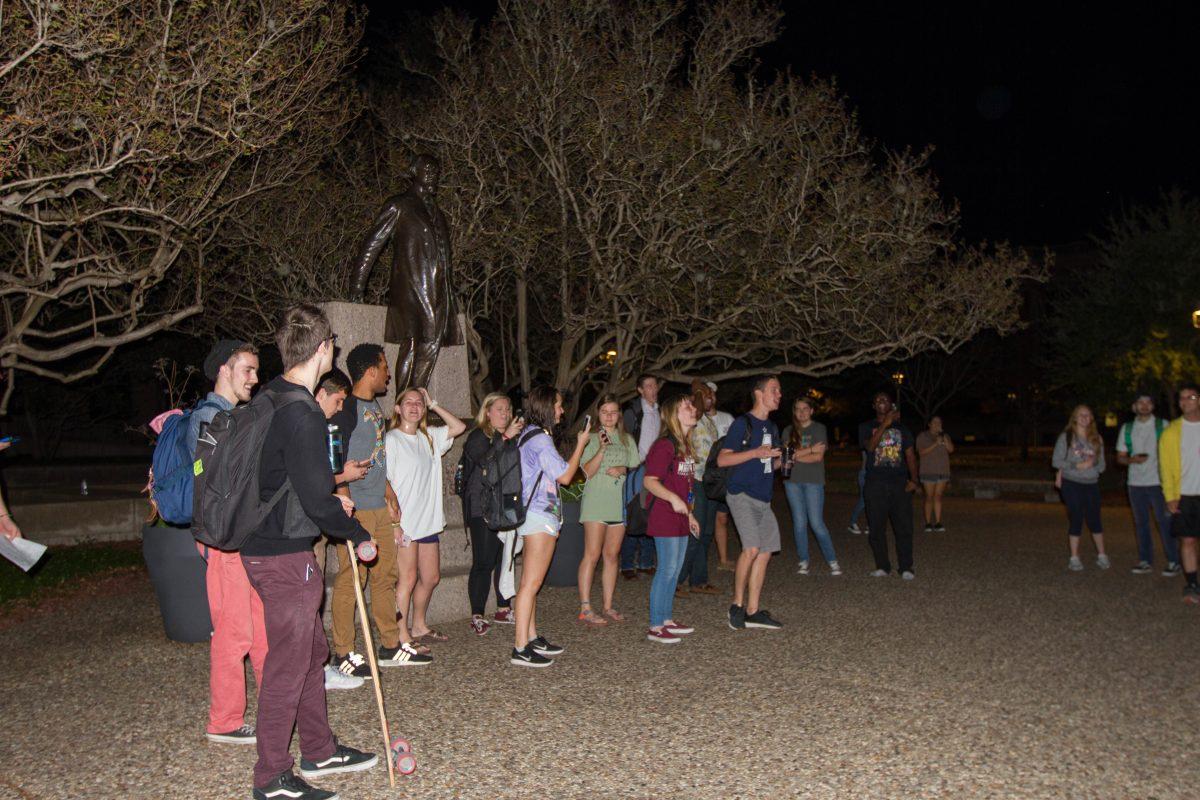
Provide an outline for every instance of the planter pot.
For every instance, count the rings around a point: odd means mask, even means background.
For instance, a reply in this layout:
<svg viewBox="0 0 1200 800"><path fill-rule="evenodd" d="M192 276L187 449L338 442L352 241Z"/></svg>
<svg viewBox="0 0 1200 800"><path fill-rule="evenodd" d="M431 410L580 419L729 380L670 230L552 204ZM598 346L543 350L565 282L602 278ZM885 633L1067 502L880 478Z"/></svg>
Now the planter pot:
<svg viewBox="0 0 1200 800"><path fill-rule="evenodd" d="M171 640L190 643L209 642L212 630L206 587L206 563L200 554L189 529L183 528L146 525L142 530L143 554L157 597L166 635Z"/></svg>
<svg viewBox="0 0 1200 800"><path fill-rule="evenodd" d="M576 586L578 581L578 568L583 555L584 543L583 527L580 521L581 503L576 501L564 501L562 505L563 513L563 520L558 539L545 582L548 585L557 587Z"/></svg>

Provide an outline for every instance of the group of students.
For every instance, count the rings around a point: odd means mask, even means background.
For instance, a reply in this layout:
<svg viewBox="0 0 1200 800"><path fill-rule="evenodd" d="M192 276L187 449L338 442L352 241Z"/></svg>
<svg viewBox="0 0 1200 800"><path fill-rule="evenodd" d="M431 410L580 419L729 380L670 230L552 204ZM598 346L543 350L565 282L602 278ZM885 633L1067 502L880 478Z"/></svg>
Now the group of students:
<svg viewBox="0 0 1200 800"><path fill-rule="evenodd" d="M1170 422L1155 415L1154 399L1146 393L1137 397L1131 407L1135 418L1118 428L1116 444L1117 462L1128 467L1127 492L1134 519L1139 561L1131 570L1135 575L1153 572L1153 543L1151 519L1157 524L1165 560L1162 576L1172 577L1184 574L1183 601L1200 605L1200 587L1197 580L1198 554L1197 540L1200 536L1200 389L1188 383L1178 390L1179 417ZM1052 457L1055 478L1068 514L1069 569L1076 572L1085 569L1079 552L1084 524L1091 533L1096 550L1096 566L1107 570L1112 564L1106 552L1101 517L1100 475L1106 470L1105 447L1091 409L1084 404L1074 407L1064 429L1057 438Z"/></svg>
<svg viewBox="0 0 1200 800"><path fill-rule="evenodd" d="M356 685L371 673L355 650L353 574L345 548L373 540L378 556L358 572L371 589L371 615L380 633L379 663L388 667L431 663L430 646L449 638L426 623L425 614L439 578L439 536L445 528L441 460L468 426L422 389L405 389L387 416L377 401L391 379L382 346L359 344L346 357L349 377L332 368L336 336L320 308L302 304L287 311L276 336L285 372L258 392L277 407L261 452L259 497L264 503L286 484L291 491L235 554L204 548L212 621L209 739L258 745L254 797L332 797L303 779L373 767L377 757L337 742L329 728L324 690ZM742 541L727 620L732 629L782 627L762 605L767 564L780 547L780 528L771 507L776 469L785 468L784 490L791 506L801 574L809 571L807 531L811 526L832 574L841 574L823 518L826 434L807 398L798 399L782 437L770 417L783 399L778 378L767 375L752 382L752 408L720 429L712 388L703 384L658 404L658 379L649 375L638 378L639 399L623 415L616 396L603 395L594 406L595 432L587 421L564 457L554 442L563 414L563 395L548 385L532 389L518 418L505 394L485 397L464 447L463 509L474 552L469 585L473 631L484 635L495 621L514 624L511 664L546 668L564 649L538 631L537 600L562 525L561 489L583 472L584 555L579 568L580 621L594 627L628 619L615 605L615 591L630 499L642 504L657 563L650 591L646 639L675 645L694 630L674 614L674 601L681 588L715 594L707 576L708 549L720 513L729 513ZM877 578L892 574L885 529L891 523L901 577L913 579L911 495L919 481L936 500L948 476L949 439L934 425L914 441L886 391L872 399L876 416L858 429L864 455L863 496ZM1183 417L1167 426L1155 423L1146 397L1134 404L1139 416L1117 448L1130 465L1144 465L1157 453L1164 510L1176 516L1172 532L1181 539L1188 602L1200 602L1196 579L1196 537L1200 532L1200 399L1190 386L1179 395ZM1072 569L1076 563L1081 522L1088 521L1104 561L1095 479L1103 469L1103 449L1089 410L1080 407L1056 447L1054 461L1072 519ZM216 414L250 401L257 379L257 352L247 343L222 341L209 354L204 371L216 384L192 416L197 438ZM500 446L518 448L525 520L512 533L490 529L483 517L484 489L478 465ZM339 565L332 598L333 658L320 619L326 539L335 546ZM246 725L243 660L248 654L259 686L257 728ZM524 553L520 582L502 593L506 541ZM336 426L347 448L344 466L335 476L327 448L331 426ZM724 470L725 498L709 498L700 483L706 468ZM1155 496L1131 472L1130 492L1157 510ZM294 727L300 736L300 778L288 750ZM602 564L600 610L591 605L596 565ZM490 623L483 613L493 586L499 606ZM941 527L938 503L926 512L927 530ZM917 469L917 450L930 463L930 471ZM432 411L443 424L427 424Z"/></svg>

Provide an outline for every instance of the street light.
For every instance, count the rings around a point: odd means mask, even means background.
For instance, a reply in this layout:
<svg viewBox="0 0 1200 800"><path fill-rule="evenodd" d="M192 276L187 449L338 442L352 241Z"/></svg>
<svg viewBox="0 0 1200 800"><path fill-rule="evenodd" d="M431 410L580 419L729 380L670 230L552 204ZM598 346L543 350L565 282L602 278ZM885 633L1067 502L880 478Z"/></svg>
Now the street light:
<svg viewBox="0 0 1200 800"><path fill-rule="evenodd" d="M902 386L906 375L901 371L898 370L891 375L892 379L896 386L896 405L899 405Z"/></svg>
<svg viewBox="0 0 1200 800"><path fill-rule="evenodd" d="M1200 329L1200 308L1198 308L1193 311L1191 316L1192 324L1194 328Z"/></svg>

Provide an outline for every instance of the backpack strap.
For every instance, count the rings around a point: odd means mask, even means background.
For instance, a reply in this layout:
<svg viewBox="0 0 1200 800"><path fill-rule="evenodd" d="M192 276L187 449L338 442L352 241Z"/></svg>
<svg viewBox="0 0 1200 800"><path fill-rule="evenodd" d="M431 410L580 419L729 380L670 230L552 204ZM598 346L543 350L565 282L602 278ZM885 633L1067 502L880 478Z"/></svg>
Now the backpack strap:
<svg viewBox="0 0 1200 800"><path fill-rule="evenodd" d="M746 414L744 417L746 424L746 431L742 439L741 450L744 451L749 447L750 440L752 436L752 423L750 414Z"/></svg>
<svg viewBox="0 0 1200 800"><path fill-rule="evenodd" d="M1132 440L1132 428L1133 422L1130 421L1124 424L1123 429L1124 440L1127 454L1132 454L1133 449Z"/></svg>

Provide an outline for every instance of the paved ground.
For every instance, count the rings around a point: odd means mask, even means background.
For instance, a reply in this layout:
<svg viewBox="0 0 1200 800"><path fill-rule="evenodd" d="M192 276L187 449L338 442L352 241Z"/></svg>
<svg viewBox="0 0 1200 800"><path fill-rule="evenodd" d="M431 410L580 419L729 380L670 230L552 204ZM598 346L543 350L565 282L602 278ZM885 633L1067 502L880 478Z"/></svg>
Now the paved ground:
<svg viewBox="0 0 1200 800"><path fill-rule="evenodd" d="M698 626L695 636L669 649L642 641L648 581L620 584L621 605L640 621L593 632L575 624L573 590L546 590L542 597L543 628L569 650L549 671L508 667L511 627L477 640L458 625L430 669L388 669L383 680L394 728L414 740L421 769L389 791L385 769L323 782L346 798L557 797L632 798L902 797L991 798L1170 798L1186 796L1195 780L1198 612L1179 603L1179 580L1129 575L1133 543L1124 509L1105 507L1115 569L1067 573L1062 509L1050 505L951 500L946 535L917 535L917 582L869 579L866 538L834 533L846 576L797 578L790 545L770 569L768 607L787 624L781 632L732 632L724 623L727 598L697 597L680 600L677 616ZM207 744L203 737L207 680L205 648L165 642L149 586L131 593L37 615L0 634L0 798L247 798L254 749ZM330 694L333 727L348 743L375 748L380 737L372 694L365 689ZM850 498L833 497L828 518L843 521Z"/></svg>

